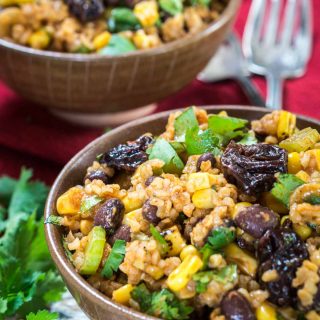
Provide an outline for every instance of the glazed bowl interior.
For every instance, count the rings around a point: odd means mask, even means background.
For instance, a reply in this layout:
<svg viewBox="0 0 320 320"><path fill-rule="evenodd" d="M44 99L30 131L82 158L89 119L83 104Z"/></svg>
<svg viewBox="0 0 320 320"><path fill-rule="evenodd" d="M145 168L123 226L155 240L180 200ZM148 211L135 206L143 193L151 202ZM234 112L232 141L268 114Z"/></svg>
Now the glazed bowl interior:
<svg viewBox="0 0 320 320"><path fill-rule="evenodd" d="M47 202L45 212L45 219L51 214L56 214L55 204L58 197L69 188L77 184L81 184L87 168L95 159L97 155L120 143L135 139L142 134L147 132L151 132L155 135L159 134L164 131L169 113L174 111L170 111L153 115L140 120L131 122L109 132L96 139L76 155L70 161L64 168L57 178L52 187ZM88 284L75 270L73 266L67 258L62 245L61 238L62 234L58 227L46 224L45 228L48 246L52 257L63 278L69 289L84 312L92 319L105 319L108 313L108 319L141 319L154 319L154 318L133 310L124 306L117 304ZM238 106L217 106L213 107L206 107L208 113L216 113L223 110L227 111L228 115L252 120L260 118L265 114L270 112L270 110L261 108ZM297 126L301 128L310 126L320 131L320 122L301 116L297 116Z"/></svg>

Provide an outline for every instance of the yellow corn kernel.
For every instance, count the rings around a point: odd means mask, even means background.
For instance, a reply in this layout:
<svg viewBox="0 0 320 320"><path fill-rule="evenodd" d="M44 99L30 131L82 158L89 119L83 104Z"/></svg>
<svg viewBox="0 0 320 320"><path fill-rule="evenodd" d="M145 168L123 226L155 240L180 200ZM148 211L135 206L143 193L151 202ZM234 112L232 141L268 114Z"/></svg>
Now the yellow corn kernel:
<svg viewBox="0 0 320 320"><path fill-rule="evenodd" d="M191 255L196 255L200 257L201 257L201 255L199 251L197 250L195 246L191 245L186 245L188 246L185 246L182 250L180 254L180 259L183 260L188 256Z"/></svg>
<svg viewBox="0 0 320 320"><path fill-rule="evenodd" d="M305 182L309 182L310 181L310 177L308 173L302 170L300 171L297 173L296 172L296 176Z"/></svg>
<svg viewBox="0 0 320 320"><path fill-rule="evenodd" d="M214 208L217 202L218 198L216 191L210 188L206 189L204 189L196 191L193 195L192 198L192 203L198 208L203 209L207 209Z"/></svg>
<svg viewBox="0 0 320 320"><path fill-rule="evenodd" d="M130 226L132 232L139 232L141 227L140 223L143 219L142 213L141 209L137 209L126 214L124 216L122 223L126 225Z"/></svg>
<svg viewBox="0 0 320 320"><path fill-rule="evenodd" d="M180 253L186 245L186 243L179 230L177 226L174 226L164 232L166 233L164 237L167 242L168 240L171 244L170 249L168 253L169 256L175 256L180 254Z"/></svg>
<svg viewBox="0 0 320 320"><path fill-rule="evenodd" d="M194 274L202 268L203 264L201 258L196 255L188 255L182 262L169 276L167 280L167 284L169 288L173 291L179 291L183 289L191 279Z"/></svg>
<svg viewBox="0 0 320 320"><path fill-rule="evenodd" d="M124 205L125 209L125 213L127 213L133 211L142 207L143 205L143 201L141 198L137 198L133 197L129 194L123 198L122 201Z"/></svg>
<svg viewBox="0 0 320 320"><path fill-rule="evenodd" d="M193 173L189 174L186 187L189 192L194 192L198 190L206 189L211 187L213 183L212 179L210 174L206 172L196 172L198 173Z"/></svg>
<svg viewBox="0 0 320 320"><path fill-rule="evenodd" d="M175 294L178 298L183 300L184 299L190 299L194 297L195 297L196 293L195 287L191 286L187 286L178 292L175 292Z"/></svg>
<svg viewBox="0 0 320 320"><path fill-rule="evenodd" d="M291 174L295 174L301 170L302 168L300 160L300 157L298 152L292 152L288 154L288 172Z"/></svg>
<svg viewBox="0 0 320 320"><path fill-rule="evenodd" d="M31 34L31 35L28 40L28 43L32 48L37 49L41 49L41 50L45 49L49 46L50 42L50 37L48 33L45 30L41 29Z"/></svg>
<svg viewBox="0 0 320 320"><path fill-rule="evenodd" d="M106 46L107 46L111 38L111 33L107 32L109 31L105 31L95 37L93 40L93 45L96 51L97 50L101 49Z"/></svg>
<svg viewBox="0 0 320 320"><path fill-rule="evenodd" d="M293 224L293 228L295 232L299 235L302 240L305 240L310 237L312 233L312 229L308 226L307 225Z"/></svg>
<svg viewBox="0 0 320 320"><path fill-rule="evenodd" d="M271 304L267 302L263 302L256 310L256 314L257 320L277 320L277 315L276 310Z"/></svg>
<svg viewBox="0 0 320 320"><path fill-rule="evenodd" d="M258 265L256 259L233 243L230 243L225 249L226 260L230 263L234 263L238 266L241 271L250 276L255 277Z"/></svg>
<svg viewBox="0 0 320 320"><path fill-rule="evenodd" d="M131 293L134 288L131 284L128 284L123 286L118 289L113 291L112 295L112 299L117 302L124 305L128 305L129 301L131 297Z"/></svg>
<svg viewBox="0 0 320 320"><path fill-rule="evenodd" d="M282 226L284 224L286 220L290 218L289 215L286 215L282 217L280 223Z"/></svg>
<svg viewBox="0 0 320 320"><path fill-rule="evenodd" d="M280 111L280 115L278 125L277 131L277 135L280 140L283 140L291 136L294 132L296 125L296 116L293 114L287 111Z"/></svg>
<svg viewBox="0 0 320 320"><path fill-rule="evenodd" d="M226 111L221 111L217 114L220 116L224 117L228 117L228 115Z"/></svg>
<svg viewBox="0 0 320 320"><path fill-rule="evenodd" d="M58 198L56 206L57 208L57 212L60 214L75 214L79 212L81 204L81 201L84 194L82 187L78 186L71 188L63 194Z"/></svg>
<svg viewBox="0 0 320 320"><path fill-rule="evenodd" d="M305 153L310 155L310 159L308 167L311 168L313 168L319 171L320 169L320 149L313 149L305 152Z"/></svg>
<svg viewBox="0 0 320 320"><path fill-rule="evenodd" d="M81 220L80 223L80 230L83 235L88 235L89 233L93 227L93 221L91 220Z"/></svg>
<svg viewBox="0 0 320 320"><path fill-rule="evenodd" d="M243 209L247 207L252 206L252 204L248 202L241 202L237 203L234 207L234 208L232 212L232 218L234 219L239 212Z"/></svg>
<svg viewBox="0 0 320 320"><path fill-rule="evenodd" d="M286 206L273 196L271 192L264 192L261 197L261 203L265 206L274 211L280 214L284 214L288 213L288 209Z"/></svg>
<svg viewBox="0 0 320 320"><path fill-rule="evenodd" d="M159 20L159 16L158 7L156 1L145 0L140 2L136 4L133 11L136 16L143 27L150 27L154 25Z"/></svg>
<svg viewBox="0 0 320 320"><path fill-rule="evenodd" d="M154 265L149 265L151 266L148 266L145 270L146 273L150 275L153 279L158 280L163 277L164 273L159 267Z"/></svg>

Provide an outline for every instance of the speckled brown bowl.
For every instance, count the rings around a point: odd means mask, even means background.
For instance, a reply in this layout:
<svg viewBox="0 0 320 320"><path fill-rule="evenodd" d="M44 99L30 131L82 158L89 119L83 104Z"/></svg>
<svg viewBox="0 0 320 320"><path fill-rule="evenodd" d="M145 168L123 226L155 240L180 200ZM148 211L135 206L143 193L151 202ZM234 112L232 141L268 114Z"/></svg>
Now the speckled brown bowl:
<svg viewBox="0 0 320 320"><path fill-rule="evenodd" d="M148 105L157 101L177 91L193 80L204 67L222 42L231 27L241 0L230 0L229 4L217 21L204 30L194 35L187 36L181 39L153 49L137 51L115 57L105 56L97 54L81 54L61 53L37 50L8 42L0 39L0 78L22 96L39 104L60 112L66 111L80 113L114 113Z"/></svg>
<svg viewBox="0 0 320 320"><path fill-rule="evenodd" d="M77 184L81 184L87 168L97 156L99 154L120 143L135 139L140 135L147 132L158 134L164 131L168 116L170 112L162 112L121 126L107 133L95 140L72 158L59 175L53 185L47 200L45 212L45 219L51 214L56 212L55 205L57 198L69 188ZM74 297L84 312L92 319L100 320L104 319L113 320L123 320L127 319L140 320L147 319L156 319L116 303L111 300L88 284L75 270L73 266L66 257L61 240L61 234L58 227L51 225L46 225L45 229L47 241L51 255L67 286ZM222 110L226 110L230 116L241 117L249 120L258 119L271 110L255 107L233 106L216 106L206 108L209 113L216 113ZM320 131L320 122L305 117L299 116L297 121L297 125L302 128L310 126Z"/></svg>

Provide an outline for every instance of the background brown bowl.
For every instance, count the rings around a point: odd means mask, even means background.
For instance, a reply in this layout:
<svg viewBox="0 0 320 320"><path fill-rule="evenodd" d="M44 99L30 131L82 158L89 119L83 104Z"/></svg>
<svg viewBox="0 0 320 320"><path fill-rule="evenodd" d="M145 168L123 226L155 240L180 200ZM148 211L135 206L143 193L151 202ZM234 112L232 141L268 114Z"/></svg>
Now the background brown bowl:
<svg viewBox="0 0 320 320"><path fill-rule="evenodd" d="M157 101L177 91L190 82L205 66L225 37L233 22L241 0L230 0L229 4L218 20L201 32L153 49L137 51L116 57L104 56L97 54L81 54L59 53L37 50L14 44L0 39L0 76L2 80L17 92L28 99L47 107L63 111L93 113L109 113L123 111L144 106Z"/></svg>
<svg viewBox="0 0 320 320"><path fill-rule="evenodd" d="M155 134L159 134L164 131L168 116L170 112L162 112L121 126L105 134L92 142L75 156L64 168L57 178L52 187L48 197L45 212L45 218L56 211L55 205L57 198L69 188L77 184L81 184L87 168L97 156L99 154L120 143L135 139L140 135L146 132L151 132ZM88 284L75 270L73 266L66 257L61 241L61 234L59 228L51 225L46 225L45 228L47 241L51 255L65 282L70 291L84 312L92 319L103 320L101 319L116 320L134 319L132 320L156 319L113 302L108 298ZM235 116L251 120L260 118L266 113L271 111L263 108L236 106L216 106L206 108L209 113L216 113L222 110L226 110L230 116ZM298 115L297 124L301 128L310 126L320 131L320 122Z"/></svg>

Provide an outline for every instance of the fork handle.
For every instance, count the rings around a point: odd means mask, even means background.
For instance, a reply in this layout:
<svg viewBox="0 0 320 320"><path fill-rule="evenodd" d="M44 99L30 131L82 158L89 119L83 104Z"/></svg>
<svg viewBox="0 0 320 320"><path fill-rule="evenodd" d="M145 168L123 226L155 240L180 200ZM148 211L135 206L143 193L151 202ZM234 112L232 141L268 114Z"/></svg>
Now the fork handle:
<svg viewBox="0 0 320 320"><path fill-rule="evenodd" d="M238 75L236 79L237 81L240 85L253 106L257 106L266 107L266 104L258 90L252 82L250 78L246 76Z"/></svg>
<svg viewBox="0 0 320 320"><path fill-rule="evenodd" d="M277 74L270 73L266 76L268 88L267 91L267 98L266 103L267 107L275 110L279 110L282 109L283 88L283 78Z"/></svg>

